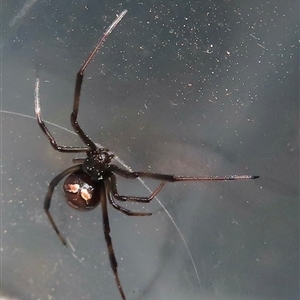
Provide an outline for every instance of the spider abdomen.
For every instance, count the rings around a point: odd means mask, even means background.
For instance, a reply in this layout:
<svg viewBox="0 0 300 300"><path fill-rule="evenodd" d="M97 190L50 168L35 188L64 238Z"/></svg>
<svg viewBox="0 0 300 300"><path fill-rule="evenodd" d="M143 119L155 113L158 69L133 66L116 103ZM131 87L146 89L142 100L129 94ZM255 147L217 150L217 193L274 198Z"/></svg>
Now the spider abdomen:
<svg viewBox="0 0 300 300"><path fill-rule="evenodd" d="M99 204L100 200L100 190L102 185L91 180L91 179L87 174L82 171L78 171L69 175L66 179L64 183L63 188L66 200L67 200L69 205L76 209L83 210L89 210L95 208Z"/></svg>

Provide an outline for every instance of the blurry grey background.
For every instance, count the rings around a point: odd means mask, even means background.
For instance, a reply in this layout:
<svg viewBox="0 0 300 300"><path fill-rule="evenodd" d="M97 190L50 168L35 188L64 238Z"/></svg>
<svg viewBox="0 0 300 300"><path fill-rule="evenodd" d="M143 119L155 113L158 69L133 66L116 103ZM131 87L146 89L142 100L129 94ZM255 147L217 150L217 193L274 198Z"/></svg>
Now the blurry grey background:
<svg viewBox="0 0 300 300"><path fill-rule="evenodd" d="M2 2L2 27L1 42L2 104L1 142L2 155L1 206L2 294L17 299L121 299L109 265L102 227L100 207L89 213L78 212L68 207L63 197L61 186L57 188L52 201L51 211L61 230L74 247L63 247L44 215L43 202L48 184L54 176L72 164L72 155L58 153L53 150L34 119L33 93L36 68L40 73L42 113L45 119L62 127L50 126L59 144L80 145L80 140L70 132L69 116L71 111L76 72L106 28L123 9L128 9L128 13L111 35L87 71L81 98L79 117L80 124L93 140L109 148L134 170L140 170L185 175L254 174L262 177L255 181L167 184L159 196L186 240L187 248L174 224L156 200L147 206L127 205L130 209L155 212L153 216L136 218L125 216L109 207L112 235L122 284L128 299L299 299L299 104L298 1L229 1L94 1L12 1ZM139 181L119 180L119 189L124 194L145 195L149 193ZM199 279L190 258L187 247L193 257ZM157 182L147 182L150 188L156 188Z"/></svg>

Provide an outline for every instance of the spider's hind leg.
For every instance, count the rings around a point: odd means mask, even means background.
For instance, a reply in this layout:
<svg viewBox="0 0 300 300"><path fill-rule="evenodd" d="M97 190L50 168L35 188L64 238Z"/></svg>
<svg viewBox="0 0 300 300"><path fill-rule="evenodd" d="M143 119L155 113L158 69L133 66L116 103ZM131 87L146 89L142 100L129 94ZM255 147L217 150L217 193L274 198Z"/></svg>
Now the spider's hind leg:
<svg viewBox="0 0 300 300"><path fill-rule="evenodd" d="M80 164L85 163L83 162L87 159L83 158L74 158L72 159L73 163L82 163Z"/></svg>
<svg viewBox="0 0 300 300"><path fill-rule="evenodd" d="M116 176L113 174L111 176L111 188L114 198L120 201L126 201L137 202L148 203L152 200L154 199L164 186L166 182L161 182L161 183L154 191L149 197L145 197L127 196L119 195L118 191L117 190Z"/></svg>
<svg viewBox="0 0 300 300"><path fill-rule="evenodd" d="M125 294L122 287L118 272L118 265L114 251L112 240L110 234L110 227L108 214L107 205L107 197L109 197L109 201L111 202L110 197L109 185L105 184L105 189L101 190L102 194L100 197L101 199L102 217L104 234L107 247L108 251L111 268L114 274L115 280L120 293L123 300L126 300Z"/></svg>
<svg viewBox="0 0 300 300"><path fill-rule="evenodd" d="M52 217L51 213L50 212L50 206L53 193L55 188L60 181L69 174L73 173L81 169L81 165L76 165L67 169L58 175L50 182L46 196L44 202L44 209L47 216L53 228L63 244L64 244L65 247L67 244L66 240L61 234L55 222Z"/></svg>
<svg viewBox="0 0 300 300"><path fill-rule="evenodd" d="M153 213L139 212L134 212L123 207L119 205L114 201L115 195L116 194L112 191L117 187L113 187L111 181L106 180L105 183L105 187L108 199L111 205L116 209L129 216L151 216L152 214ZM121 197L125 197L127 196L119 196ZM123 199L122 201L127 201ZM112 173L112 177L114 176ZM131 197L127 197L128 198L130 198ZM139 201L142 202L144 201ZM128 201L130 201L129 199ZM137 202L136 200L135 202ZM117 197L116 198L117 200Z"/></svg>

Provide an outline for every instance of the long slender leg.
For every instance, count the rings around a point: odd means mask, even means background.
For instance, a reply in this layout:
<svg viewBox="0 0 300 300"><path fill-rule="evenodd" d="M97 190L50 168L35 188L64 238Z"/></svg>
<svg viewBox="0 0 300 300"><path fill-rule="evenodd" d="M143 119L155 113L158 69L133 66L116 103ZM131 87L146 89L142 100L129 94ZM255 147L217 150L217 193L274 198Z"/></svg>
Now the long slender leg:
<svg viewBox="0 0 300 300"><path fill-rule="evenodd" d="M76 171L80 170L81 166L82 165L76 165L67 169L58 175L50 182L46 196L44 202L44 209L47 216L53 228L62 242L66 247L67 244L65 238L62 236L55 223L49 210L50 208L51 200L53 193L54 190L58 183L66 176Z"/></svg>
<svg viewBox="0 0 300 300"><path fill-rule="evenodd" d="M40 88L39 79L37 76L35 86L35 111L38 123L40 127L44 133L48 138L52 147L56 150L62 152L85 152L89 150L89 148L85 147L62 146L59 146L52 135L47 128L41 116L41 111L39 95L39 86Z"/></svg>
<svg viewBox="0 0 300 300"><path fill-rule="evenodd" d="M162 182L149 197L144 197L126 196L122 196L118 194L117 187L116 178L114 174L111 174L111 185L113 196L116 199L121 201L125 201L140 202L149 203L161 190L164 187L165 183L166 182Z"/></svg>
<svg viewBox="0 0 300 300"><path fill-rule="evenodd" d="M74 97L73 110L71 114L71 123L74 129L78 135L88 147L92 150L96 150L97 148L93 141L89 138L87 134L85 134L78 123L77 119L79 107L80 96L84 73L87 67L94 57L107 38L111 33L127 12L127 10L121 11L121 13L108 28L93 50L89 55L77 74L76 80Z"/></svg>
<svg viewBox="0 0 300 300"><path fill-rule="evenodd" d="M110 165L110 171L129 179L134 179L139 177L143 178L147 178L169 182L186 181L217 181L240 180L255 179L259 178L259 176L247 175L236 175L214 176L202 176L198 177L194 176L179 176L164 174L145 172L132 172L122 169L115 165Z"/></svg>
<svg viewBox="0 0 300 300"><path fill-rule="evenodd" d="M107 192L107 196L110 203L114 208L129 216L151 216L152 214L153 213L139 212L134 212L127 209L119 205L115 202L113 197L112 195L112 191L111 182L107 180L105 182L105 187Z"/></svg>
<svg viewBox="0 0 300 300"><path fill-rule="evenodd" d="M107 189L102 189L101 202L102 213L103 223L103 227L105 239L107 246L109 257L111 267L114 274L115 280L122 298L123 300L127 300L126 299L120 280L118 273L118 264L115 255L110 234L110 229L108 213L107 206L107 194L109 194L109 191L104 191Z"/></svg>

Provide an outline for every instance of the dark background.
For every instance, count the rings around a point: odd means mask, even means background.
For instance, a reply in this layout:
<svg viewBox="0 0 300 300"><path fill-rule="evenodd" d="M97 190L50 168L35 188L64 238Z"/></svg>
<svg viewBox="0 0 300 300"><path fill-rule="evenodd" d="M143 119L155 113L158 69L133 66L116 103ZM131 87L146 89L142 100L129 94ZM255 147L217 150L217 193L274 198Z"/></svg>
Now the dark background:
<svg viewBox="0 0 300 300"><path fill-rule="evenodd" d="M1 62L2 84L1 161L2 173L1 186L2 204L1 208L2 294L19 299L120 299L109 264L102 228L100 207L89 213L78 212L68 207L59 186L53 197L51 211L61 230L74 247L63 248L43 212L43 200L49 183L54 176L72 164L72 155L56 153L43 135L34 118L33 94L36 68L41 77L41 105L44 118L58 126L49 126L60 144L80 145L78 138L70 132L69 121L76 73L106 28L123 9L128 9L128 13L111 35L87 71L83 88L79 118L80 123L93 140L111 149L128 166L135 170L191 175L253 174L262 176L254 181L167 184L159 196L169 215L156 200L145 207L141 205L126 205L131 209L154 212L154 216L135 218L125 216L109 207L112 234L122 284L128 299L299 299L299 62L298 1L216 1L58 1L3 1L2 6ZM119 188L124 194L145 195L149 193L139 181L119 180ZM145 182L153 190L157 183Z"/></svg>

